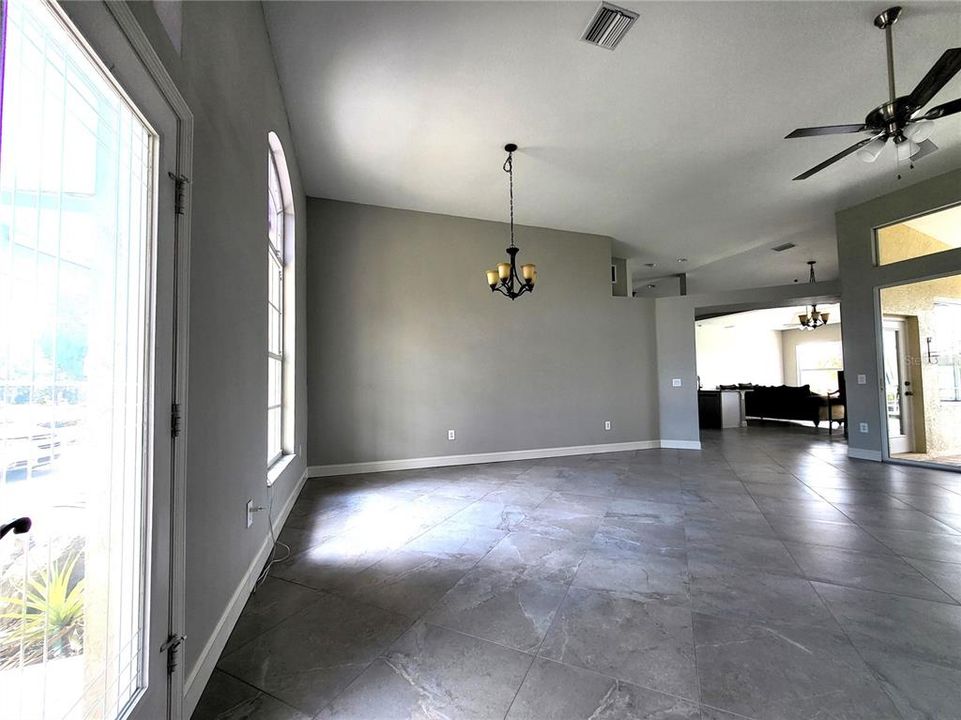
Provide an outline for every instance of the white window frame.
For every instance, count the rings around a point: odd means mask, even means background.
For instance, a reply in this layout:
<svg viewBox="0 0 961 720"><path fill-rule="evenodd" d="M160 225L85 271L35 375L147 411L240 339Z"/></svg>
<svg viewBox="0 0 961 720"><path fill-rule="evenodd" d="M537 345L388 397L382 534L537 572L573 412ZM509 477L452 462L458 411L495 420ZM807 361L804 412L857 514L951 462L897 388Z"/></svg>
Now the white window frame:
<svg viewBox="0 0 961 720"><path fill-rule="evenodd" d="M290 181L284 150L277 135L271 131L268 136L268 181L267 268L268 272L267 303L267 396L265 420L266 454L269 483L276 479L276 474L270 471L286 465L286 461L293 455L293 415L292 370L293 326L288 309L293 307L289 284L289 267L294 235L294 211ZM270 237L270 197L275 191L281 196L274 199L274 204L279 206L275 238ZM271 373L275 371L277 362L280 366L280 383L276 403L270 398ZM279 412L279 445L274 445L270 433L270 412ZM270 273L277 273L279 289L275 305L271 296ZM279 337L277 346L271 346L271 322L277 318Z"/></svg>

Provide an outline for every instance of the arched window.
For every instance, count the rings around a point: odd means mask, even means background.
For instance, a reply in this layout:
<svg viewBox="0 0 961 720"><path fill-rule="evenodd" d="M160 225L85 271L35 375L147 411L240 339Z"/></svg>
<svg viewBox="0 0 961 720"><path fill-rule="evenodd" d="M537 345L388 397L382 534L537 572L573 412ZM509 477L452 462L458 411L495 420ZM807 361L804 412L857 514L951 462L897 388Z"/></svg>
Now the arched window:
<svg viewBox="0 0 961 720"><path fill-rule="evenodd" d="M292 452L293 395L289 387L292 380L291 364L292 338L292 326L287 315L288 306L293 310L293 303L288 301L288 260L293 244L293 204L289 178L284 151L275 133L271 132L269 136L267 192L268 197L267 244L267 271L268 275L267 310L268 325L267 370L267 437L266 452L267 468L271 467L287 453Z"/></svg>

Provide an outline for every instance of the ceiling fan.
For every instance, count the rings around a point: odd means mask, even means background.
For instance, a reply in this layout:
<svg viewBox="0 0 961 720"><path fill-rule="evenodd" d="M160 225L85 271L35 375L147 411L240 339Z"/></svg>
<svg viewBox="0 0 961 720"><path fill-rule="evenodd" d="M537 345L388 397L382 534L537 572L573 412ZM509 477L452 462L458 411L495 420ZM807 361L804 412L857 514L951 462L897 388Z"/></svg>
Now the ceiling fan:
<svg viewBox="0 0 961 720"><path fill-rule="evenodd" d="M910 94L897 97L895 89L892 27L901 14L902 8L895 6L884 11L875 18L874 25L885 31L889 100L868 113L863 123L805 128L799 128L787 135L785 139L801 137L867 132L871 135L794 178L802 181L856 151L859 158L867 162L875 161L889 140L894 140L899 161L917 160L939 148L928 139L933 129L934 120L961 112L961 98L937 106L922 114L918 113L961 69L961 48L952 48L944 52Z"/></svg>

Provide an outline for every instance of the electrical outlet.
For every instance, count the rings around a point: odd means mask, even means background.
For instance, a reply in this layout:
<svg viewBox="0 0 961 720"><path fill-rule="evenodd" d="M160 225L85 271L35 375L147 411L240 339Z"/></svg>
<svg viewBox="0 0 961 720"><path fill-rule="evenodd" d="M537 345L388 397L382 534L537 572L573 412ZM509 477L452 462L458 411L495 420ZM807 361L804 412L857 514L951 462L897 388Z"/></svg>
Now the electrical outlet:
<svg viewBox="0 0 961 720"><path fill-rule="evenodd" d="M857 377L857 384L862 385L866 384L866 375L864 374L858 374Z"/></svg>
<svg viewBox="0 0 961 720"><path fill-rule="evenodd" d="M448 429L448 440L453 442L456 438L456 434L454 429L450 429L449 431Z"/></svg>
<svg viewBox="0 0 961 720"><path fill-rule="evenodd" d="M672 387L682 387L682 380L679 378L673 378L672 381Z"/></svg>
<svg viewBox="0 0 961 720"><path fill-rule="evenodd" d="M862 422L860 423L859 424L859 431L862 433L868 433L869 431L869 427L868 423Z"/></svg>
<svg viewBox="0 0 961 720"><path fill-rule="evenodd" d="M252 499L248 499L246 506L246 527L248 528L252 527L253 523L254 508Z"/></svg>
<svg viewBox="0 0 961 720"><path fill-rule="evenodd" d="M611 425L612 425L610 420L608 420L604 422L604 427L605 431L610 431L611 429Z"/></svg>

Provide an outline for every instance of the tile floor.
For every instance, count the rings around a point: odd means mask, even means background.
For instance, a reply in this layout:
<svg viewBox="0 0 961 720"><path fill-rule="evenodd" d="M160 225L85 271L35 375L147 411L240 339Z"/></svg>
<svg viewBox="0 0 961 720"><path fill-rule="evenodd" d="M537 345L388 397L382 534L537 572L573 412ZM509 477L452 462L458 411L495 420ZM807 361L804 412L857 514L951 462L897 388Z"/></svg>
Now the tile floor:
<svg viewBox="0 0 961 720"><path fill-rule="evenodd" d="M193 718L286 720L310 718L536 719L631 718L734 720L961 718L961 474L847 460L844 440L809 428L760 427L705 433L703 451L659 450L309 480L281 535L295 552L248 602Z"/></svg>

